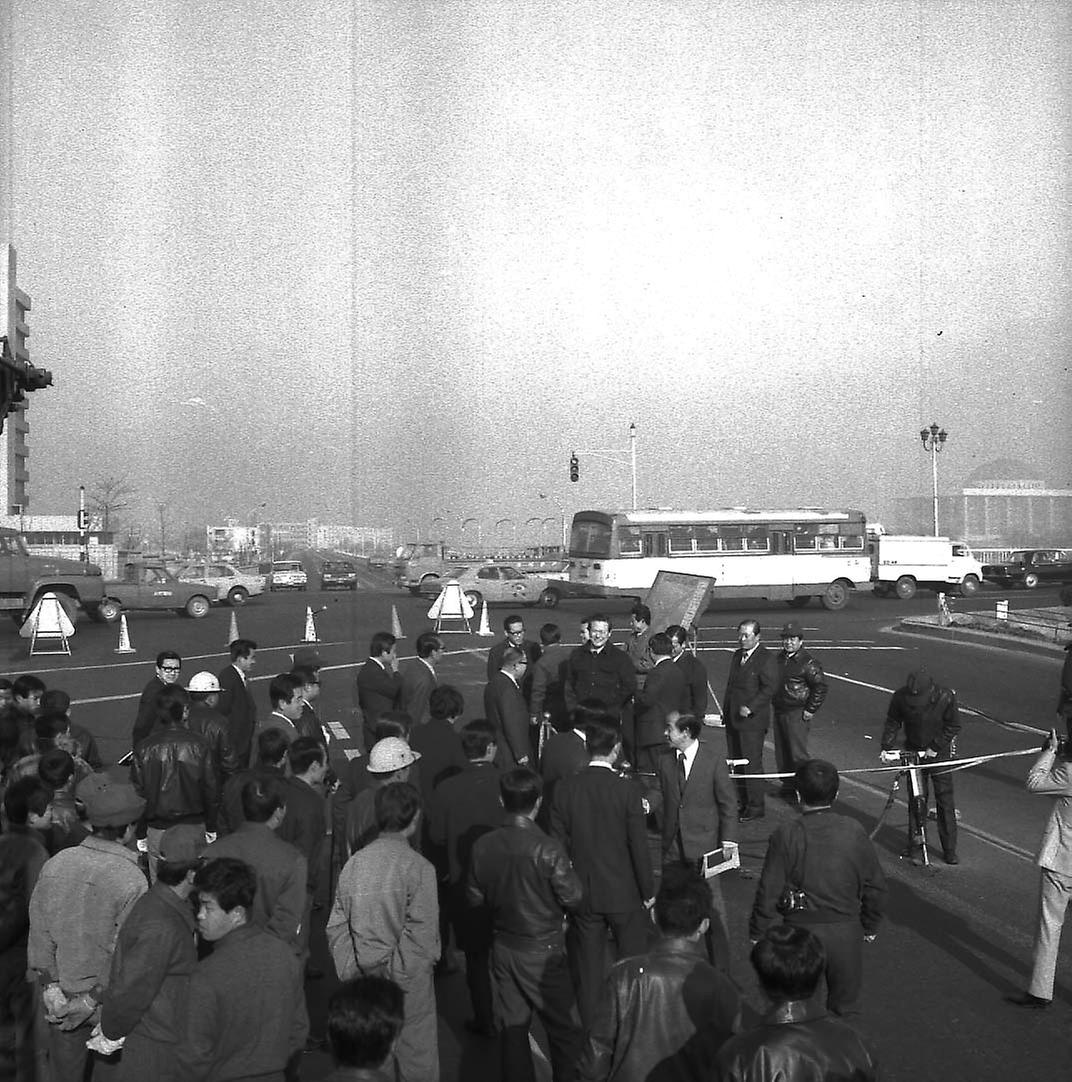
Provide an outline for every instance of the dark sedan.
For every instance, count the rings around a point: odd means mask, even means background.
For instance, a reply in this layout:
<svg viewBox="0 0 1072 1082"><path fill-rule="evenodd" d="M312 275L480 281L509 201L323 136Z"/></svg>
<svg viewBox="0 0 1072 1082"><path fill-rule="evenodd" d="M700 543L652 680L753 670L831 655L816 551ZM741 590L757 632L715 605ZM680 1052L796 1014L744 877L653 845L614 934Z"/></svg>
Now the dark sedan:
<svg viewBox="0 0 1072 1082"><path fill-rule="evenodd" d="M1019 550L1012 553L1008 561L998 564L984 565L982 570L984 579L1004 587L1021 586L1027 589L1034 589L1042 583L1061 583L1072 582L1072 552L1060 549L1040 549L1036 550Z"/></svg>

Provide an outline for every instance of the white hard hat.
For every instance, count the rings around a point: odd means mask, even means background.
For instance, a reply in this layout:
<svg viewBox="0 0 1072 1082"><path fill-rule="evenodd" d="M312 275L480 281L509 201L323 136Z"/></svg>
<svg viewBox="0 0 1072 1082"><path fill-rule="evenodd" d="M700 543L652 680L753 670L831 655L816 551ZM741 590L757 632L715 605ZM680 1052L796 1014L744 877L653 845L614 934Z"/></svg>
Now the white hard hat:
<svg viewBox="0 0 1072 1082"><path fill-rule="evenodd" d="M412 764L421 758L420 753L412 750L405 741L397 737L387 737L377 742L370 751L367 771L374 774L394 772Z"/></svg>
<svg viewBox="0 0 1072 1082"><path fill-rule="evenodd" d="M190 680L187 687L188 691L193 693L202 692L200 693L220 692L221 690L217 677L210 672L203 671L195 674Z"/></svg>

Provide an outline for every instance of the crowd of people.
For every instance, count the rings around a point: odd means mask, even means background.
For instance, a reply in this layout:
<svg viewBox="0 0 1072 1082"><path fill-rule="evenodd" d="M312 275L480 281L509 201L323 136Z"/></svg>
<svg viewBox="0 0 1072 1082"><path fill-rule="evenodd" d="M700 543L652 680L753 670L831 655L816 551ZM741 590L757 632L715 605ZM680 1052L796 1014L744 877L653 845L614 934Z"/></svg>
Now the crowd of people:
<svg viewBox="0 0 1072 1082"><path fill-rule="evenodd" d="M837 813L838 771L809 753L809 723L827 699L828 684L796 621L781 628L781 651L767 650L757 620L742 621L719 714L713 712L708 674L682 626L652 629L650 611L638 604L619 644L605 615L587 617L575 649L550 622L530 641L521 616L506 617L503 638L490 649L482 716L469 720L461 691L438 678L444 643L433 631L416 638L416 657L400 665L395 636L377 632L355 682L363 752L341 756L317 711L321 664L315 648L300 648L290 671L271 678L263 705L249 688L258 644L236 639L224 670L182 677L182 656L164 650L139 700L126 768L105 770L93 735L73 720L69 695L29 674L0 683L0 1077L23 1081L300 1079L304 1052L327 1046L337 1066L331 1079L439 1080L437 985L463 959L473 1039L497 1043L503 1080L534 1080L531 1023L540 1018L554 1081L875 1079L875 1055L854 1025L861 1008L863 952L883 923L887 886L872 842L856 820ZM892 696L882 750L929 764L944 858L957 863L952 780L937 764L953 757L959 724L955 694L920 669ZM773 733L780 795L800 810L771 833L748 922L752 968L769 1003L761 1015L746 1003L732 965L721 873L733 860L741 826L765 817L764 739ZM1049 1002L1068 880L1064 842L1054 837L1044 867L1044 915L1030 990L1011 1001L1034 1008ZM327 905L326 945L339 980L322 1033L311 1033L305 994L323 974L312 961L313 912ZM1055 740L1031 773L1031 790L1058 795L1051 835L1067 830L1072 784ZM915 808L906 855L915 859L926 818L925 801Z"/></svg>

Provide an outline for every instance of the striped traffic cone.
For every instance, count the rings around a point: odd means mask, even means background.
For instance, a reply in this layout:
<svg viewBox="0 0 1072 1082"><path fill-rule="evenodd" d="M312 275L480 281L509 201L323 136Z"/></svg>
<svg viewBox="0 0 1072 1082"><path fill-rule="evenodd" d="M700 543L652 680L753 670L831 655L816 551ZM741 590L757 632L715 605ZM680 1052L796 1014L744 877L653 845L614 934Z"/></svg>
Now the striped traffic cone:
<svg viewBox="0 0 1072 1082"><path fill-rule="evenodd" d="M396 606L392 605L391 611L392 625L392 634L397 639L401 639L405 638Z"/></svg>
<svg viewBox="0 0 1072 1082"><path fill-rule="evenodd" d="M307 607L306 619L304 637L302 641L306 643L316 643L320 641L317 636L313 612L311 607Z"/></svg>
<svg viewBox="0 0 1072 1082"><path fill-rule="evenodd" d="M232 610L230 621L230 628L226 645L228 645L241 637L239 631L236 613Z"/></svg>

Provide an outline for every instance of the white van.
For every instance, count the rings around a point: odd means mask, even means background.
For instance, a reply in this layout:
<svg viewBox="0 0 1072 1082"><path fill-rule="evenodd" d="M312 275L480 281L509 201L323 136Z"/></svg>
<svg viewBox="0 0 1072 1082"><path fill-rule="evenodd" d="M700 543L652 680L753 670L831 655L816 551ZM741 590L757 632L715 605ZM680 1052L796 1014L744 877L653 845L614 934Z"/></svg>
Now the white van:
<svg viewBox="0 0 1072 1082"><path fill-rule="evenodd" d="M919 587L970 596L979 591L982 578L982 567L965 542L944 537L884 534L870 539L873 591L880 596L895 596L901 599L912 599Z"/></svg>

